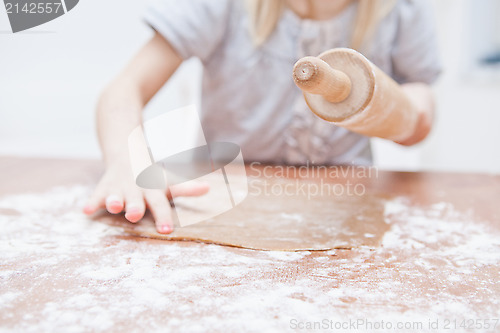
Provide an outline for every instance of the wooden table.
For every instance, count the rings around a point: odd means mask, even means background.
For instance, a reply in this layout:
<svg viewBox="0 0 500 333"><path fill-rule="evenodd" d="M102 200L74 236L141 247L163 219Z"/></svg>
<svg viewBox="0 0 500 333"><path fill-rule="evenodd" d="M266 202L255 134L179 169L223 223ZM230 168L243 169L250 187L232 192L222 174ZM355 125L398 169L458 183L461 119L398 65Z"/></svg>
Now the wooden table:
<svg viewBox="0 0 500 333"><path fill-rule="evenodd" d="M342 183L352 181L362 183L370 194L388 195L385 216L391 227L385 235L381 246L314 252L264 252L191 242L170 242L132 237L115 228L87 219L80 210L102 170L100 163L93 161L35 159L2 157L0 161L0 281L0 331L68 332L91 331L229 331L285 331L311 329L335 330L450 331L498 331L500 312L500 176L481 174L378 172L375 177L360 179L351 176L327 180Z"/></svg>

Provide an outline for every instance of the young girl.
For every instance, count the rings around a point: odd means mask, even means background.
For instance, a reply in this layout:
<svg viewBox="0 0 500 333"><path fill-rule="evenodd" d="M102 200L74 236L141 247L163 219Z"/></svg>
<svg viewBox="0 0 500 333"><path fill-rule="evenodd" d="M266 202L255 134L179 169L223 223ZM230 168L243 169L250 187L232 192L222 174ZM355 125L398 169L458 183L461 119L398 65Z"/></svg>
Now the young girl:
<svg viewBox="0 0 500 333"><path fill-rule="evenodd" d="M368 138L333 125L315 116L307 107L300 91L294 84L291 73L294 63L303 56L317 55L326 50L338 47L350 47L358 50L399 83L420 112L420 120L415 133L401 145L411 145L420 141L430 132L434 106L430 85L437 77L440 71L431 6L428 0L231 0L158 0L147 10L146 21L156 31L154 35L125 69L103 92L97 108L98 133L106 167L106 171L84 210L88 215L103 207L115 215L125 210L125 217L131 222L138 222L143 216L147 206L152 212L159 233L169 233L173 230L169 194L158 190L143 190L135 184L130 167L127 144L128 133L141 124L141 110L165 83L184 60L194 56L200 59L204 68L201 119L207 141L227 141L239 144L247 162L256 161L285 164L370 164L372 160ZM184 187L183 195L200 195L209 191L205 184Z"/></svg>

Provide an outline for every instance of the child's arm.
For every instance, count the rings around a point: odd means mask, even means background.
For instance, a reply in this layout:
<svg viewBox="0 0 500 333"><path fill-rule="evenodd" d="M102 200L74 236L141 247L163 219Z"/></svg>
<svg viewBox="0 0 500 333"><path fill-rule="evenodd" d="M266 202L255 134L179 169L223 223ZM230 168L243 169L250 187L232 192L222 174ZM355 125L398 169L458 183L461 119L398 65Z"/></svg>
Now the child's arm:
<svg viewBox="0 0 500 333"><path fill-rule="evenodd" d="M134 128L142 124L142 110L147 103L166 82L182 62L182 59L166 40L156 32L154 37L144 46L125 69L103 92L97 105L97 130L106 170L84 210L85 214L92 214L101 208L105 208L111 213L116 214L125 210L125 217L131 222L137 222L143 217L147 206L152 212L158 231L162 233L169 233L174 229L171 217L171 209L166 192L159 190L145 190L138 187L135 183L130 164L128 149L128 136ZM200 195L205 193L209 190L205 184L200 186L186 188L185 195Z"/></svg>
<svg viewBox="0 0 500 333"><path fill-rule="evenodd" d="M431 88L428 84L422 83L407 83L401 85L401 87L415 107L416 107L420 114L416 129L412 136L401 142L396 142L402 145L410 146L418 143L427 137L432 127L435 107L434 96Z"/></svg>

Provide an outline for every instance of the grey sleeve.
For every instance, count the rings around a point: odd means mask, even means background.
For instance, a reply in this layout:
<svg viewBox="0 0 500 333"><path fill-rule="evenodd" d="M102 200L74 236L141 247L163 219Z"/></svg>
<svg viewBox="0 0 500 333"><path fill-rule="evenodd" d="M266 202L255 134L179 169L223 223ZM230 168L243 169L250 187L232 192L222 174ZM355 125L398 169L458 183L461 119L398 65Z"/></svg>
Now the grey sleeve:
<svg viewBox="0 0 500 333"><path fill-rule="evenodd" d="M396 80L401 83L414 82L421 82L429 84L433 83L438 77L441 71L441 65L437 43L437 39L434 14L432 5L429 0L399 0L397 9L399 12L398 30L392 54L392 58L394 74Z"/></svg>
<svg viewBox="0 0 500 333"><path fill-rule="evenodd" d="M150 2L145 14L145 20L149 25L166 39L179 54L182 58L187 59L194 56L200 58L203 62L207 59L222 41L227 25L229 18L229 9L231 0L154 0Z"/></svg>

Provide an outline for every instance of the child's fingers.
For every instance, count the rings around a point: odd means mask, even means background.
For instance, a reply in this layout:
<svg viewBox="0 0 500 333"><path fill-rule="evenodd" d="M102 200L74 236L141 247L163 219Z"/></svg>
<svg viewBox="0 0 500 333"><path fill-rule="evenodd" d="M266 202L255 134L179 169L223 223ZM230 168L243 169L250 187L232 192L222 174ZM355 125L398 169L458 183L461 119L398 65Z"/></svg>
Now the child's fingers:
<svg viewBox="0 0 500 333"><path fill-rule="evenodd" d="M172 187L171 191L169 187L167 194L170 201L174 195L176 197L181 196L200 196L205 194L209 191L210 187L208 183L204 182L197 182L193 181L193 182L179 184Z"/></svg>
<svg viewBox="0 0 500 333"><path fill-rule="evenodd" d="M114 195L108 195L105 202L107 211L113 214L117 214L123 211L124 205L123 201L123 197L120 195L112 194Z"/></svg>
<svg viewBox="0 0 500 333"><path fill-rule="evenodd" d="M158 233L167 234L173 232L172 210L166 196L164 192L159 190L145 190L144 194L147 205L153 215Z"/></svg>
<svg viewBox="0 0 500 333"><path fill-rule="evenodd" d="M125 195L125 203L126 209L125 218L131 222L135 223L139 221L144 216L145 210L145 205L143 195L141 191L137 189L133 189L128 191Z"/></svg>
<svg viewBox="0 0 500 333"><path fill-rule="evenodd" d="M105 196L103 192L98 190L96 190L91 196L88 201L84 207L83 212L87 215L91 215L95 213L99 209L104 207Z"/></svg>

